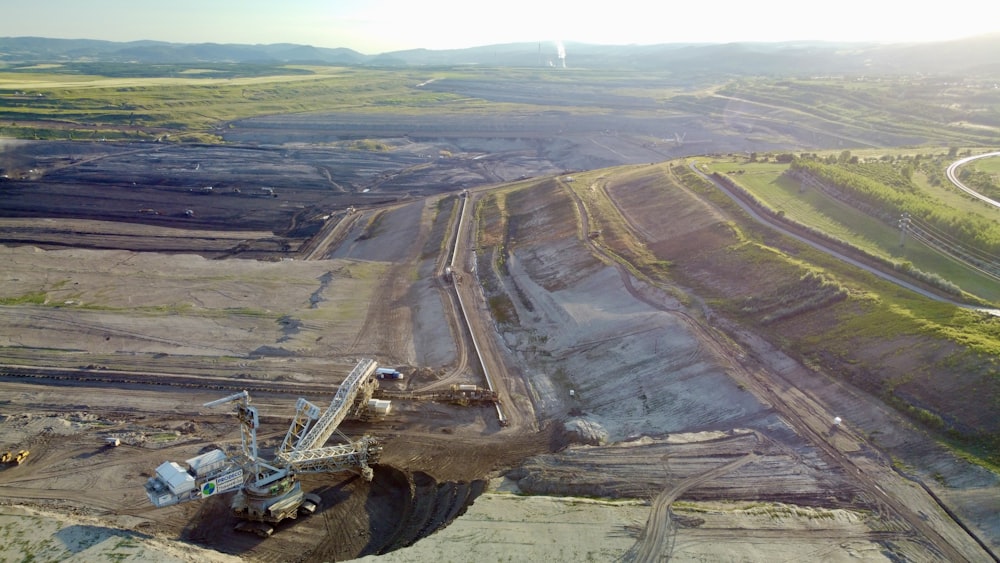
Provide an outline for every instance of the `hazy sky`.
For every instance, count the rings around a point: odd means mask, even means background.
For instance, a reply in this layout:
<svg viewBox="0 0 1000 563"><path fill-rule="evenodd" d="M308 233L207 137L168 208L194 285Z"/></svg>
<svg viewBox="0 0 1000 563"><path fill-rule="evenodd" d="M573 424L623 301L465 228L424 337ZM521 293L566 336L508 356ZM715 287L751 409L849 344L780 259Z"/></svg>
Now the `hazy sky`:
<svg viewBox="0 0 1000 563"><path fill-rule="evenodd" d="M583 0L495 0L478 2L445 0L77 0L3 0L0 9L0 36L34 36L125 41L144 39L186 43L295 43L326 47L348 47L367 54L413 48L445 49L513 42L577 41L604 44L650 44L654 43L813 40L900 42L946 40L1000 31L1000 3L995 0L955 0L930 4L889 0L839 0L832 2L807 2L800 0L671 0L661 1L616 0L594 3Z"/></svg>

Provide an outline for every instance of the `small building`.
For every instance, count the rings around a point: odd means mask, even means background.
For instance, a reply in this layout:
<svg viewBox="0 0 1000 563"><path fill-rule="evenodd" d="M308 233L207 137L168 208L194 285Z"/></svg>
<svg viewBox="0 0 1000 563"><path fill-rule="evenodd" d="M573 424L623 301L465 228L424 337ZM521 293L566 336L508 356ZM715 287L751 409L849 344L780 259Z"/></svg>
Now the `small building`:
<svg viewBox="0 0 1000 563"><path fill-rule="evenodd" d="M388 414L390 410L391 404L391 400L371 399L368 402L368 407L372 412L378 416L384 416Z"/></svg>
<svg viewBox="0 0 1000 563"><path fill-rule="evenodd" d="M194 477L175 462L168 461L157 467L156 472L157 477L168 487L171 493L178 496L188 492L194 489L195 483Z"/></svg>
<svg viewBox="0 0 1000 563"><path fill-rule="evenodd" d="M191 473L198 477L202 477L211 473L225 466L228 460L226 454L220 449L216 449L187 460L186 461Z"/></svg>

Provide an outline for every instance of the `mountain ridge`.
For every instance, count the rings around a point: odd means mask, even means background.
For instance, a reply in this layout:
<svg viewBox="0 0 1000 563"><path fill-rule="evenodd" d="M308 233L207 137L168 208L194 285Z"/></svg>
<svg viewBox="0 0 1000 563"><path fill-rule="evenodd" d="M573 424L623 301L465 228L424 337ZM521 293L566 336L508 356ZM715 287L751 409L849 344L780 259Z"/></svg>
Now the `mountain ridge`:
<svg viewBox="0 0 1000 563"><path fill-rule="evenodd" d="M810 41L705 43L665 43L650 45L600 45L584 43L564 43L566 58L559 58L556 44L551 42L508 43L447 50L411 49L368 55L344 47L332 48L286 43L265 44L179 43L146 40L123 42L88 39L59 39L39 37L0 37L0 68L15 70L25 65L63 63L206 64L307 64L387 67L414 67L467 65L525 67L563 67L572 68L689 72L719 72L738 75L851 73L996 73L1000 67L993 54L1000 51L999 33L943 42L892 44Z"/></svg>

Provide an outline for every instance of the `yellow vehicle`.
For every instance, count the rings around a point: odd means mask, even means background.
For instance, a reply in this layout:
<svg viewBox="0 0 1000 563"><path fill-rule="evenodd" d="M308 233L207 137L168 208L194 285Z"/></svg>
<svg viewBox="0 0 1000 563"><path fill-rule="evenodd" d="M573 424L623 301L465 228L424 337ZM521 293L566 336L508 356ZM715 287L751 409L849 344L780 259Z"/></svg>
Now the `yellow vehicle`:
<svg viewBox="0 0 1000 563"><path fill-rule="evenodd" d="M11 451L7 451L0 455L0 463L7 463L11 461L13 457L13 455Z"/></svg>
<svg viewBox="0 0 1000 563"><path fill-rule="evenodd" d="M29 454L29 450L20 450L16 456L13 460L13 462L19 465L25 461Z"/></svg>

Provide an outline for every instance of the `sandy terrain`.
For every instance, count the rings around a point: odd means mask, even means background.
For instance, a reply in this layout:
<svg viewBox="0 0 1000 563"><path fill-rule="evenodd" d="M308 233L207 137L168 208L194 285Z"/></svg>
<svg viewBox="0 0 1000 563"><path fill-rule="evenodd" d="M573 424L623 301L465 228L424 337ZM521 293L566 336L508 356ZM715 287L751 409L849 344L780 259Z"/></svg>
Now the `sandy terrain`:
<svg viewBox="0 0 1000 563"><path fill-rule="evenodd" d="M4 539L0 557L3 561L24 561L31 560L80 562L109 560L122 561L203 562L222 563L240 561L240 558L178 542L158 539L147 534L130 530L131 526L125 517L111 524L106 519L64 514L60 512L44 511L23 507L0 506L0 526Z"/></svg>

